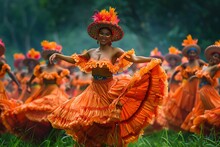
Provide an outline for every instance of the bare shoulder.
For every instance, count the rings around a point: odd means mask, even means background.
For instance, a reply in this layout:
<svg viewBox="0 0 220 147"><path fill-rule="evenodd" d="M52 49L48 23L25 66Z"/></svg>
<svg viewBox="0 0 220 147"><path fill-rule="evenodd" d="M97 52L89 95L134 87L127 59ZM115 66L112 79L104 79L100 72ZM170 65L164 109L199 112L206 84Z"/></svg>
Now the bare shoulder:
<svg viewBox="0 0 220 147"><path fill-rule="evenodd" d="M118 57L122 55L125 51L122 49L117 47L113 47L114 51L114 56L117 56Z"/></svg>

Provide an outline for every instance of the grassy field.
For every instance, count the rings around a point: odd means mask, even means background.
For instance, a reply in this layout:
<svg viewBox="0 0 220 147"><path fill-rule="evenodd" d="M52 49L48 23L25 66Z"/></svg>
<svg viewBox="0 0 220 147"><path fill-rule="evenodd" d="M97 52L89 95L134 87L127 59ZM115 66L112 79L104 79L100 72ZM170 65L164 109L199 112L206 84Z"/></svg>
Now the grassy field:
<svg viewBox="0 0 220 147"><path fill-rule="evenodd" d="M220 145L220 139L215 136L211 134L208 136L198 135L185 132L176 132L168 130L162 130L162 131L150 134L150 135L141 136L137 142L129 144L129 147L219 147ZM45 141L35 144L34 144L30 142L25 142L14 136L9 134L3 134L0 138L0 147L53 147L72 147L76 142L73 141L71 137L64 135L66 134L62 131L58 131L60 132L54 131Z"/></svg>

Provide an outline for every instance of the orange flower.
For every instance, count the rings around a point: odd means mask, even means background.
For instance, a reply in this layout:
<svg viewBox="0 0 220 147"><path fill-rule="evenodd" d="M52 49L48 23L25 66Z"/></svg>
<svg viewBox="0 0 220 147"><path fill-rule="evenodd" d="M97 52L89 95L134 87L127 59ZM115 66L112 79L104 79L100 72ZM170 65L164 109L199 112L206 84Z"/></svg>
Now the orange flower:
<svg viewBox="0 0 220 147"><path fill-rule="evenodd" d="M26 53L27 58L31 58L36 60L40 59L41 56L39 51L37 51L33 48L31 48L27 53L27 55Z"/></svg>
<svg viewBox="0 0 220 147"><path fill-rule="evenodd" d="M54 42L49 42L45 40L41 42L41 46L43 47L43 50L55 50L59 52L61 52L62 48L62 46L53 41Z"/></svg>
<svg viewBox="0 0 220 147"><path fill-rule="evenodd" d="M161 56L161 52L159 51L157 47L156 47L151 51L150 56Z"/></svg>
<svg viewBox="0 0 220 147"><path fill-rule="evenodd" d="M216 45L220 46L220 40L219 40L215 42L215 46Z"/></svg>
<svg viewBox="0 0 220 147"><path fill-rule="evenodd" d="M175 54L178 55L176 54L181 54L181 51L176 48L173 46L172 45L169 49L169 54Z"/></svg>
<svg viewBox="0 0 220 147"><path fill-rule="evenodd" d="M117 12L115 12L115 8L111 8L110 6L109 11L108 11L105 9L101 10L101 11L94 14L93 17L94 22L105 21L106 21L110 22L114 24L118 24L119 20L120 21L117 16Z"/></svg>
<svg viewBox="0 0 220 147"><path fill-rule="evenodd" d="M197 44L198 40L199 39L193 39L191 35L189 35L188 34L187 39L183 40L182 45L183 46L193 45Z"/></svg>
<svg viewBox="0 0 220 147"><path fill-rule="evenodd" d="M21 60L25 59L25 55L21 53L16 53L13 55L15 61L16 60Z"/></svg>

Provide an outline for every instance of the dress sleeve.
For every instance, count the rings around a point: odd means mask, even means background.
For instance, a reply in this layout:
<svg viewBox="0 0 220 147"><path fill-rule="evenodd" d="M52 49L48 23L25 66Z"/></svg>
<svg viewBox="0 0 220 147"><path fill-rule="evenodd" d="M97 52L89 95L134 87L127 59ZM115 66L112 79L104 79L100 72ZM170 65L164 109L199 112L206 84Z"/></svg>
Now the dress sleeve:
<svg viewBox="0 0 220 147"><path fill-rule="evenodd" d="M75 60L76 64L75 62L75 66L78 66L81 71L85 71L85 69L84 69L86 65L86 62L87 64L88 60L82 56L77 54L73 54L72 56L71 54L71 58Z"/></svg>
<svg viewBox="0 0 220 147"><path fill-rule="evenodd" d="M135 53L134 49L132 49L128 51L123 53L117 60L116 63L118 65L119 69L119 71L124 71L125 70L133 64L133 63L125 59L126 58L131 58L132 55L135 55Z"/></svg>

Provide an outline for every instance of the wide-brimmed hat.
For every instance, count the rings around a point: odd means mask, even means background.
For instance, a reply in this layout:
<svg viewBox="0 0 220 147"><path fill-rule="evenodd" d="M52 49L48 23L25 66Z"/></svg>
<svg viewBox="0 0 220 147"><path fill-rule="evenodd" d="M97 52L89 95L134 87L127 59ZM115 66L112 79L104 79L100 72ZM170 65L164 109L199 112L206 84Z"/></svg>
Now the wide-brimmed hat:
<svg viewBox="0 0 220 147"><path fill-rule="evenodd" d="M156 46L150 53L150 57L157 58L161 59L163 62L164 58L162 54L158 49Z"/></svg>
<svg viewBox="0 0 220 147"><path fill-rule="evenodd" d="M39 60L41 57L40 52L35 50L36 49L32 48L27 52L26 57L23 61L23 64L26 66L28 66L29 63L32 62L36 64L39 64Z"/></svg>
<svg viewBox="0 0 220 147"><path fill-rule="evenodd" d="M0 41L0 56L2 56L5 52L6 48L5 50L5 45L2 40L1 38Z"/></svg>
<svg viewBox="0 0 220 147"><path fill-rule="evenodd" d="M25 55L21 53L14 53L13 58L14 56L14 67L18 67L18 66L21 61L22 63L25 58Z"/></svg>
<svg viewBox="0 0 220 147"><path fill-rule="evenodd" d="M50 42L45 40L41 42L42 49L43 49L41 53L42 57L46 60L49 59L50 55L52 55L54 53L61 53L62 49L62 46L60 45L55 42Z"/></svg>
<svg viewBox="0 0 220 147"><path fill-rule="evenodd" d="M100 29L103 28L107 28L111 30L112 36L112 41L116 41L122 39L124 35L124 33L122 29L118 24L119 20L120 21L117 16L117 12L115 12L115 9L110 7L108 12L106 9L101 10L100 12L96 12L93 16L93 18L94 22L93 22L88 26L87 31L89 35L93 38L97 40L99 33Z"/></svg>
<svg viewBox="0 0 220 147"><path fill-rule="evenodd" d="M184 46L184 48L182 50L182 55L187 57L188 55L188 51L191 49L195 50L197 53L199 55L201 51L201 49L199 45L197 45L198 39L193 39L191 35L189 35L188 34L187 39L183 40L182 46Z"/></svg>
<svg viewBox="0 0 220 147"><path fill-rule="evenodd" d="M216 41L214 45L212 45L208 46L205 50L205 56L208 61L214 53L216 53L220 54L220 40L218 41Z"/></svg>
<svg viewBox="0 0 220 147"><path fill-rule="evenodd" d="M175 58L177 60L177 64L181 63L181 56L178 54L182 54L180 53L182 52L173 46L172 45L169 49L169 53L164 56L165 60L169 63L171 58Z"/></svg>

